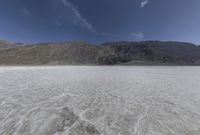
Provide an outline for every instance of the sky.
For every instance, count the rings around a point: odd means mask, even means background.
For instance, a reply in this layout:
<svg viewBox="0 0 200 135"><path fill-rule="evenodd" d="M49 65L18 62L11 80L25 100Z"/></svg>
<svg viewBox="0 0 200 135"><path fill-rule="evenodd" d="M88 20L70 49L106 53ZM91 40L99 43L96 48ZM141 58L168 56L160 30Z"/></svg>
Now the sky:
<svg viewBox="0 0 200 135"><path fill-rule="evenodd" d="M0 39L3 39L16 42L32 43L45 42L72 41L72 40L85 41L95 43L99 43L111 41L137 41L150 40L173 41L191 42L196 44L200 44L200 0L0 0Z"/></svg>

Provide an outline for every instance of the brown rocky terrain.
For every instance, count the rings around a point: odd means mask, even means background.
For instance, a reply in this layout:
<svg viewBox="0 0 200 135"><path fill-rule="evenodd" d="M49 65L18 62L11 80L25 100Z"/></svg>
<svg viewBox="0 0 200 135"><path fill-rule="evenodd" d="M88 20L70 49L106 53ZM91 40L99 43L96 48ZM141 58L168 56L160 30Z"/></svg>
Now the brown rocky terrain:
<svg viewBox="0 0 200 135"><path fill-rule="evenodd" d="M105 43L101 45L95 45L84 42L73 42L51 43L45 43L30 45L16 44L4 41L0 43L0 64L3 65L115 65L119 64L132 65L164 65L200 65L200 47L190 43L174 42L146 41L140 42L115 42Z"/></svg>

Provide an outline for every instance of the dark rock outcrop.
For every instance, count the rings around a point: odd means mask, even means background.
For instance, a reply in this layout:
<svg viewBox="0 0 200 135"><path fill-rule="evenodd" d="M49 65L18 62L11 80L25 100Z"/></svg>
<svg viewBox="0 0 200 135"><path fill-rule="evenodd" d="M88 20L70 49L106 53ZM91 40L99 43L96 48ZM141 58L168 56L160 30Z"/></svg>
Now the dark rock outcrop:
<svg viewBox="0 0 200 135"><path fill-rule="evenodd" d="M174 42L170 42L150 41L145 41L143 42L117 42L105 43L104 46L108 46L113 49L114 49L115 54L119 57L125 58L129 58L129 61L134 62L134 61L149 62L164 64L168 64L185 65L199 65L200 63L200 47L190 43Z"/></svg>

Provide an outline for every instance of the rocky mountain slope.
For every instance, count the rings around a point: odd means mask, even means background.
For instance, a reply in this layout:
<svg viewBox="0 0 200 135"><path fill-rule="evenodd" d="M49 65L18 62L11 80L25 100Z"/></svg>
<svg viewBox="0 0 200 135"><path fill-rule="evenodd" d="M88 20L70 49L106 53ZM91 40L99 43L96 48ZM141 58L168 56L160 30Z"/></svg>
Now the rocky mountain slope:
<svg viewBox="0 0 200 135"><path fill-rule="evenodd" d="M200 47L190 43L176 42L170 42L150 41L145 41L141 42L119 42L105 43L104 46L108 46L113 49L116 55L121 58L126 58L129 63L140 62L150 62L164 64L186 64L184 65L192 64L190 65L196 64L200 64Z"/></svg>
<svg viewBox="0 0 200 135"><path fill-rule="evenodd" d="M7 65L50 65L55 65L59 64L59 65L63 64L76 65L80 65L85 64L83 65L98 64L96 63L99 57L103 56L107 56L108 54L112 54L111 49L108 47L103 47L87 44L89 43L79 42L68 42L64 43L49 43L32 45L20 46L0 51L0 64Z"/></svg>
<svg viewBox="0 0 200 135"><path fill-rule="evenodd" d="M9 48L14 47L12 42L9 42L4 40L0 40L0 50L4 49L8 49Z"/></svg>
<svg viewBox="0 0 200 135"><path fill-rule="evenodd" d="M200 47L190 43L174 42L147 41L146 41L141 42L115 42L105 43L101 45L93 45L88 43L82 42L73 42L53 43L49 43L29 45L17 45L13 46L13 44L10 46L4 43L0 43L1 48L0 51L0 65L108 65L125 64L129 65L144 64L163 65L161 64L174 65L200 65Z"/></svg>

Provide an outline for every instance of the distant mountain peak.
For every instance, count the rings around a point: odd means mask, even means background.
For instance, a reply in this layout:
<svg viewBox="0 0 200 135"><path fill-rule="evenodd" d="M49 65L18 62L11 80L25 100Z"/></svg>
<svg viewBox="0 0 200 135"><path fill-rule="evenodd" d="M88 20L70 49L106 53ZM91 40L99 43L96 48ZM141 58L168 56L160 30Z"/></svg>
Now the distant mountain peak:
<svg viewBox="0 0 200 135"><path fill-rule="evenodd" d="M132 42L128 41L112 42L105 43L101 45L95 45L85 42L76 41L52 43L43 43L31 45L17 44L15 43L13 44L4 40L0 40L0 65L44 65L48 64L65 65L112 65L120 64L133 65L139 64L152 65L161 65L165 64L170 65L200 65L200 47L190 43L179 42L169 41L165 42L159 41L148 41Z"/></svg>

